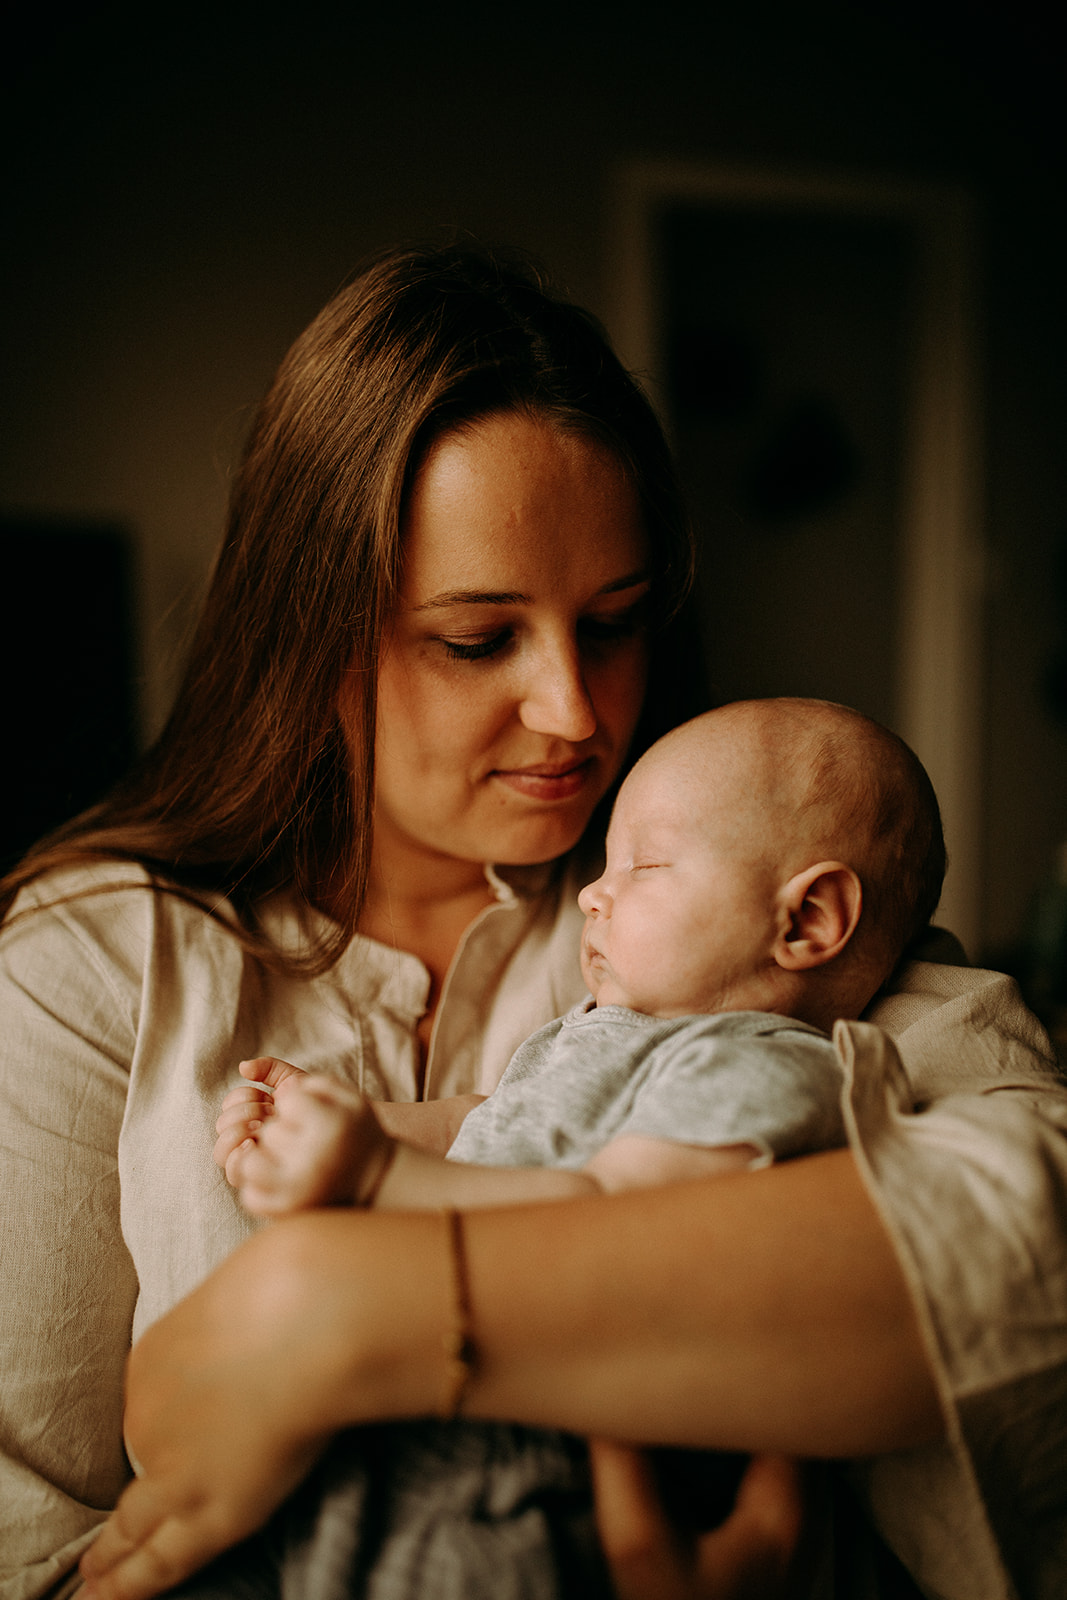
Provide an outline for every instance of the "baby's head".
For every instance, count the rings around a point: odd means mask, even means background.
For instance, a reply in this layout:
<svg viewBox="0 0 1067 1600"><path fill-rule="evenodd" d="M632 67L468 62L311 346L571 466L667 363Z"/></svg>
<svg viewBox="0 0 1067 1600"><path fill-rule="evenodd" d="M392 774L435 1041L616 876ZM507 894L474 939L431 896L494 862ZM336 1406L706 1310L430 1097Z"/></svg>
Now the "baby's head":
<svg viewBox="0 0 1067 1600"><path fill-rule="evenodd" d="M837 1016L856 1017L892 971L909 940L927 924L937 904L946 863L937 799L919 761L897 736L854 710L816 700L776 699L728 704L674 730L643 755L621 788L609 826L606 871L578 897L587 919L582 944L583 975L599 1005L619 1004L660 1017L745 1009L775 1011L828 1027Z"/></svg>

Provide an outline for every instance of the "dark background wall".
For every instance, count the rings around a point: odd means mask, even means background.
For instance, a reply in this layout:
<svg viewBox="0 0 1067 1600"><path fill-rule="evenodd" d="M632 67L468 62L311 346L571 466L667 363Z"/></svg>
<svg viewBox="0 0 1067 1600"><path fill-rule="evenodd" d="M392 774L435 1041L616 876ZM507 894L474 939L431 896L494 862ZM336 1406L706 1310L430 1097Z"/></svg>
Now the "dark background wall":
<svg viewBox="0 0 1067 1600"><path fill-rule="evenodd" d="M982 341L990 591L987 625L984 933L988 951L1003 951L1021 936L1032 896L1067 828L1067 720L1050 686L1067 650L1067 509L1062 101L1061 53L1036 13L1000 5L638 5L606 5L228 6L167 11L88 3L27 17L3 73L4 218L10 232L0 268L0 508L6 515L125 526L133 537L139 624L138 690L144 731L157 728L221 516L229 464L247 415L289 340L369 250L453 227L534 250L568 290L606 316L612 303L611 192L624 162L649 156L782 167L805 165L966 186L981 217ZM6 589L5 607L33 608L47 637L49 599Z"/></svg>

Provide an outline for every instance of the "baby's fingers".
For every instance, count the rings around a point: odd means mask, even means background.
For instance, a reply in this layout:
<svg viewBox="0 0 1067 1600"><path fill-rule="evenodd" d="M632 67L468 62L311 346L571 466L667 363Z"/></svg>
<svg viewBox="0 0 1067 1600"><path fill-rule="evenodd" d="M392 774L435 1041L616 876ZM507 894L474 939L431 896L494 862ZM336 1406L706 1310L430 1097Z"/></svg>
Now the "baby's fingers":
<svg viewBox="0 0 1067 1600"><path fill-rule="evenodd" d="M368 1113L372 1114L370 1102L364 1094L353 1085L321 1073L311 1073L302 1076L300 1082L286 1086L286 1094L290 1095L297 1090L310 1097L333 1107L339 1107L349 1114L360 1115Z"/></svg>
<svg viewBox="0 0 1067 1600"><path fill-rule="evenodd" d="M238 1199L245 1210L256 1216L269 1217L283 1214L294 1208L294 1181L284 1164L254 1139L248 1139L236 1147L228 1159L225 1168L227 1179L238 1194Z"/></svg>

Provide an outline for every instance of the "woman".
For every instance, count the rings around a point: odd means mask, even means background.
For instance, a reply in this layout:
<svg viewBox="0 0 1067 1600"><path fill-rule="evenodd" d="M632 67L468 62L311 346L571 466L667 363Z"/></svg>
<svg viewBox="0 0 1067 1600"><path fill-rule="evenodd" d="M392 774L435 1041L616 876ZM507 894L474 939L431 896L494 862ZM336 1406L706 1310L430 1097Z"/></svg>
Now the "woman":
<svg viewBox="0 0 1067 1600"><path fill-rule="evenodd" d="M0 1314L5 1375L1 1501L24 1526L3 1553L30 1594L70 1566L128 1474L121 1443L121 1369L130 1342L250 1232L209 1162L217 1105L241 1058L269 1047L351 1078L379 1098L433 1098L490 1089L522 1036L579 997L577 888L589 870L574 854L599 846L594 816L631 752L696 706L699 691L676 617L690 582L691 552L664 442L648 405L584 312L551 298L527 271L458 250L387 256L335 298L289 353L255 421L234 490L227 533L176 707L159 741L113 797L39 847L3 887L8 916L2 952L4 1186L14 1238Z"/></svg>
<svg viewBox="0 0 1067 1600"><path fill-rule="evenodd" d="M519 1038L576 998L575 854L596 842L596 811L626 759L691 684L673 623L690 568L666 454L651 414L588 320L512 271L449 253L389 257L329 305L288 357L255 425L234 496L230 527L183 691L160 742L116 798L30 859L3 949L5 1144L22 1163L3 1190L20 1219L3 1347L17 1379L5 1392L10 1502L19 1506L19 1593L40 1594L72 1564L122 1486L120 1370L129 1335L156 1323L133 1362L128 1436L146 1472L101 1543L97 1570L145 1538L111 1593L152 1594L258 1524L307 1469L325 1437L348 1422L438 1409L451 1289L439 1218L314 1216L258 1234L158 1323L249 1231L205 1159L218 1102L239 1057L266 1051L345 1076L384 1099L487 1091ZM863 1488L882 1525L924 1580L953 1593L941 1545L913 1535L897 1480L948 1506L986 1574L999 1574L1028 1512L973 1492L989 1464L967 1433L958 1393L976 1378L955 1347L1020 1290L1006 1265L1008 1227L986 1227L982 1274L946 1274L958 1240L990 1220L975 1168L1024 1174L1011 1222L1033 1260L1056 1256L1040 1229L1033 1174L1059 1192L1058 1136L1029 1101L1057 1103L1028 1021L990 977L925 967L878 1014L902 1033L909 1066L937 1106L922 1119L864 1102L862 1072L853 1087L854 1150L731 1183L587 1207L471 1218L467 1234L475 1360L465 1410L621 1437L841 1456L897 1451ZM1005 1337L980 1373L994 1390L1062 1359L1052 1333L1031 1362ZM927 1191L930 1134L946 1148L927 1241L914 1197ZM601 1451L601 1481L618 1485L620 1457ZM978 1140L992 1089L1002 1124ZM856 1035L850 1049L887 1050L880 1036Z"/></svg>

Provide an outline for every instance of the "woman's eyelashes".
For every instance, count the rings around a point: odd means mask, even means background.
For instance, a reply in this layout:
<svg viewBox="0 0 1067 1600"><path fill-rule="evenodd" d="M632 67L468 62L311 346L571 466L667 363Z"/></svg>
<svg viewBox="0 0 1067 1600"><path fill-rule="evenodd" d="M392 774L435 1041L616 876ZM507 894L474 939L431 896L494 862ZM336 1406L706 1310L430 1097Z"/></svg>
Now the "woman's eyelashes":
<svg viewBox="0 0 1067 1600"><path fill-rule="evenodd" d="M640 633L644 626L647 608L647 602L643 599L623 612L600 616L594 615L580 619L577 629L579 640L591 646L607 645L628 640ZM489 635L465 639L439 636L438 640L451 660L475 662L490 659L503 653L515 642L516 630L509 626Z"/></svg>
<svg viewBox="0 0 1067 1600"><path fill-rule="evenodd" d="M472 662L482 660L499 654L509 645L513 637L512 630L506 629L487 637L469 640L450 639L442 637L439 641L451 659Z"/></svg>

